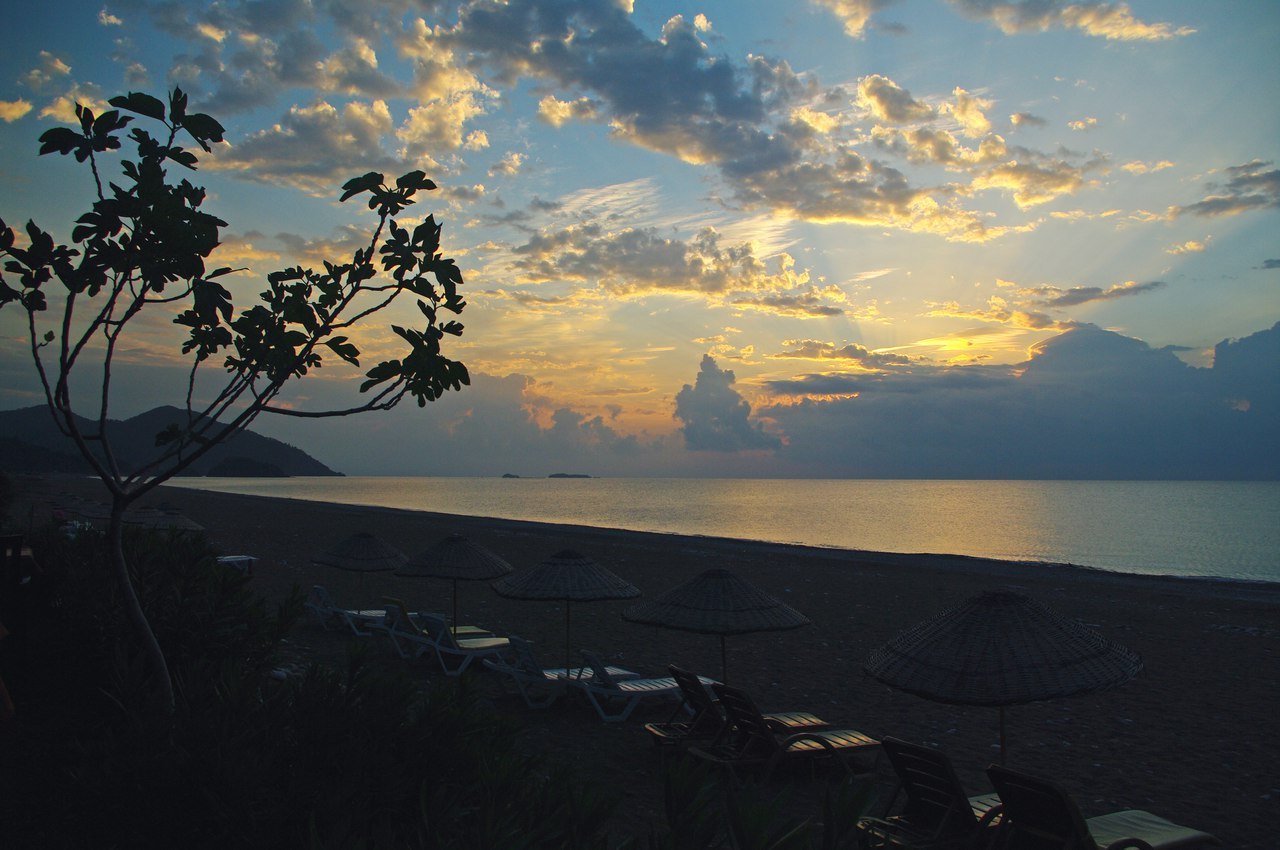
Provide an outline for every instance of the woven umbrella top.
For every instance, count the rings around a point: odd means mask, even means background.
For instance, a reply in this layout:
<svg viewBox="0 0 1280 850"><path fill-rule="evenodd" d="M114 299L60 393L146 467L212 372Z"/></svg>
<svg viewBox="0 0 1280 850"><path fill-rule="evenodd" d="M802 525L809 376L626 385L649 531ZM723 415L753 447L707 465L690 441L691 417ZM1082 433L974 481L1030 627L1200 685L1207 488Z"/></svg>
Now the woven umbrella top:
<svg viewBox="0 0 1280 850"><path fill-rule="evenodd" d="M594 561L573 550L564 550L556 553L540 565L514 573L493 583L494 590L504 597L531 600L555 600L590 601L634 598L640 594L639 589Z"/></svg>
<svg viewBox="0 0 1280 850"><path fill-rule="evenodd" d="M315 563L355 572L375 572L394 570L407 564L407 557L399 550L370 533L362 532L353 535L343 540L313 559Z"/></svg>
<svg viewBox="0 0 1280 850"><path fill-rule="evenodd" d="M626 620L696 633L728 635L794 629L811 623L805 615L725 569L711 569L647 602L628 609L623 615Z"/></svg>
<svg viewBox="0 0 1280 850"><path fill-rule="evenodd" d="M412 559L403 567L396 570L396 575L410 577L434 577L458 580L490 580L509 574L514 570L509 563L493 552L461 535L453 534L446 537L422 554Z"/></svg>
<svg viewBox="0 0 1280 850"><path fill-rule="evenodd" d="M1072 619L1054 613L1039 603L1013 592L989 592L974 597L899 634L870 656L864 670L875 679L900 690L943 703L988 706L1013 705L1103 690L1130 681L1143 667L1139 655Z"/></svg>

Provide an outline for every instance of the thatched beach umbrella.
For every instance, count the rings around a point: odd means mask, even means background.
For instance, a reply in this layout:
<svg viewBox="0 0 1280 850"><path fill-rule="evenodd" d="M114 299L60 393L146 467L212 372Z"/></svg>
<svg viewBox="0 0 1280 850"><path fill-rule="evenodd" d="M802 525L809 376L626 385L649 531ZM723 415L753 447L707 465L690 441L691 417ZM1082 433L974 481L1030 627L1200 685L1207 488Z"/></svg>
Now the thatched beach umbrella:
<svg viewBox="0 0 1280 850"><path fill-rule="evenodd" d="M942 703L999 707L1001 762L1005 755L1004 707L1099 691L1128 682L1143 668L1139 655L1072 619L1054 613L1041 604L1017 593L1003 591L980 594L899 634L870 656L864 670L876 679L896 689Z"/></svg>
<svg viewBox="0 0 1280 850"><path fill-rule="evenodd" d="M451 579L453 592L453 613L452 624L457 626L457 581L492 580L511 573L513 569L509 563L493 552L461 535L451 534L420 555L410 560L407 565L394 571L397 576L408 577L434 577Z"/></svg>
<svg viewBox="0 0 1280 850"><path fill-rule="evenodd" d="M565 602L566 643L565 647L566 671L572 667L570 653L571 604L575 601L582 602L634 598L640 594L639 589L590 559L573 550L561 550L537 567L517 572L493 583L493 589L504 597L527 600L552 600Z"/></svg>
<svg viewBox="0 0 1280 850"><path fill-rule="evenodd" d="M408 561L407 555L371 533L361 532L344 539L313 559L313 563L337 568L346 571L359 573L362 586L364 573L390 571L404 566Z"/></svg>
<svg viewBox="0 0 1280 850"><path fill-rule="evenodd" d="M727 570L711 569L678 586L667 591L652 601L634 606L622 615L629 621L696 633L719 635L722 667L721 678L727 682L725 636L768 631L790 630L809 624L810 620L803 614Z"/></svg>

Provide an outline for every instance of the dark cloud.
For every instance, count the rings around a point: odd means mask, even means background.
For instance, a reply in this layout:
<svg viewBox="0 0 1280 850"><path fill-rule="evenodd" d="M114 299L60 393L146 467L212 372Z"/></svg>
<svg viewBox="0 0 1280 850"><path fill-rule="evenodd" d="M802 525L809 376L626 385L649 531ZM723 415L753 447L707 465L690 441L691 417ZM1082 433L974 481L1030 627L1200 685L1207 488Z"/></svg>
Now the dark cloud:
<svg viewBox="0 0 1280 850"><path fill-rule="evenodd" d="M1280 268L1280 259L1273 259L1264 260L1261 267L1262 269L1267 270Z"/></svg>
<svg viewBox="0 0 1280 850"><path fill-rule="evenodd" d="M1048 122L1043 118L1030 113L1022 112L1011 114L1010 119L1011 125L1015 127L1042 127L1047 126Z"/></svg>
<svg viewBox="0 0 1280 850"><path fill-rule="evenodd" d="M663 292L693 294L725 298L735 306L792 315L822 316L837 315L844 311L830 303L830 297L841 293L819 291L808 285L806 272L796 272L782 259L773 272L749 243L726 245L716 230L707 227L689 240L666 237L653 228L628 228L612 231L595 222L542 231L513 249L516 267L528 282L580 281L594 283L615 294L638 295Z"/></svg>
<svg viewBox="0 0 1280 850"><path fill-rule="evenodd" d="M816 340L790 340L785 343L787 349L771 357L782 359L789 358L820 360L837 360L855 363L869 369L883 369L908 366L913 362L907 356L889 352L877 353L857 344L849 344L839 347L832 344Z"/></svg>
<svg viewBox="0 0 1280 850"><path fill-rule="evenodd" d="M1106 288L1096 287L1076 287L1066 290L1058 291L1058 294L1043 299L1041 303L1049 307L1059 308L1079 305L1091 302L1112 300L1144 294L1165 287L1164 281L1150 281L1142 283L1128 282Z"/></svg>
<svg viewBox="0 0 1280 850"><path fill-rule="evenodd" d="M704 355L694 386L686 384L676 396L675 418L682 423L681 429L687 448L698 451L735 452L749 450L775 450L781 447L781 439L764 431L762 425L750 422L751 407L733 387L735 376L732 371L721 370L710 355Z"/></svg>
<svg viewBox="0 0 1280 850"><path fill-rule="evenodd" d="M1273 436L1280 431L1280 324L1242 340L1218 344L1213 369L1190 368L1172 353L1094 326L1080 326L1038 345L1027 362L1014 367L921 367L876 374L808 375L766 385L764 389L789 401L759 408L787 438L781 459L808 468L824 464L829 474L872 477L1149 478L1274 478L1280 474L1280 446Z"/></svg>
<svg viewBox="0 0 1280 850"><path fill-rule="evenodd" d="M1272 168L1273 162L1255 160L1248 163L1227 168L1228 180L1224 183L1209 183L1208 188L1212 194L1193 204L1170 208L1171 215L1178 216L1189 214L1204 217L1232 215L1247 211L1280 208L1280 169Z"/></svg>

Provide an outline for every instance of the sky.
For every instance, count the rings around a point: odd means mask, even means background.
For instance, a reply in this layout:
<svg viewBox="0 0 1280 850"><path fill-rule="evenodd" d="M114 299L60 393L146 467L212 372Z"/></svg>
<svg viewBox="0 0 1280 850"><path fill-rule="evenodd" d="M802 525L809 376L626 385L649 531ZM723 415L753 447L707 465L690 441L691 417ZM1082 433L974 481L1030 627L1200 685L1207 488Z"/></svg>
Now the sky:
<svg viewBox="0 0 1280 850"><path fill-rule="evenodd" d="M346 419L259 418L253 430L288 441L346 474L810 477L1241 478L1280 476L1280 220L1280 3L942 0L814 0L669 3L640 0L228 0L224 2L121 0L10 6L6 49L0 55L0 217L19 230L28 218L65 239L89 197L92 179L68 157L36 157L39 134L122 92L181 89L228 130L194 175L210 192L204 208L229 222L213 264L244 268L228 280L238 308L250 305L271 270L343 261L369 237L372 219L361 203L337 203L344 181L364 173L423 170L441 187L400 217L407 226L433 213L443 225L442 251L463 268L466 333L445 352L468 365L473 384L430 405ZM150 317L117 361L111 414L120 418L184 398L170 315ZM0 409L40 403L21 314L0 312ZM298 410L346 405L360 374L327 365L289 395ZM414 307L396 305L357 338L368 362L396 355L390 324L413 322ZM92 374L76 393L92 405Z"/></svg>

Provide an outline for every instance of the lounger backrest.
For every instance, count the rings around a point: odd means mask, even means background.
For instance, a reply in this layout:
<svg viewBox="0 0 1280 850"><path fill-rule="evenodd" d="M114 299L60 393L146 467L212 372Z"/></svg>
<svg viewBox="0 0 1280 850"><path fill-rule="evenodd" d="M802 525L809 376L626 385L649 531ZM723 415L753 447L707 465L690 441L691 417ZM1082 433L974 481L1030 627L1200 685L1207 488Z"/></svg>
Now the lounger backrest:
<svg viewBox="0 0 1280 850"><path fill-rule="evenodd" d="M411 634L420 634L421 630L414 621L404 602L397 598L384 596L382 600L384 605L385 615L384 626L393 631Z"/></svg>
<svg viewBox="0 0 1280 850"><path fill-rule="evenodd" d="M592 684L618 688L618 682L610 673L608 667L595 652L582 649L581 654L592 673Z"/></svg>
<svg viewBox="0 0 1280 850"><path fill-rule="evenodd" d="M454 635L444 619L435 615L424 614L420 616L422 631L433 641L443 646L456 649L457 645Z"/></svg>
<svg viewBox="0 0 1280 850"><path fill-rule="evenodd" d="M1003 805L1004 828L1011 831L1009 846L1031 850L1058 848L1065 850L1097 850L1097 845L1090 835L1087 825L1074 800L1065 790L1048 781L997 765L990 765L986 771Z"/></svg>
<svg viewBox="0 0 1280 850"><path fill-rule="evenodd" d="M712 689L718 698L727 720L743 749L777 749L778 743L770 727L748 694L742 690L717 682L712 684Z"/></svg>
<svg viewBox="0 0 1280 850"><path fill-rule="evenodd" d="M707 691L699 677L694 673L674 665L669 665L668 669L681 691L684 705L693 712L693 717L688 723L688 734L693 736L718 734L724 727L725 717L723 712L712 697Z"/></svg>
<svg viewBox="0 0 1280 850"><path fill-rule="evenodd" d="M332 612L336 607L326 588L321 585L313 585L311 591L310 597L308 601L316 608L324 612Z"/></svg>
<svg viewBox="0 0 1280 850"><path fill-rule="evenodd" d="M532 643L516 635L509 635L509 641L515 652L516 667L526 673L533 675L542 676L542 668L535 655Z"/></svg>
<svg viewBox="0 0 1280 850"><path fill-rule="evenodd" d="M886 736L881 742L882 749L898 777L906 802L900 816L915 825L934 831L935 839L947 835L964 835L976 828L977 822L964 789L949 759L943 752Z"/></svg>

